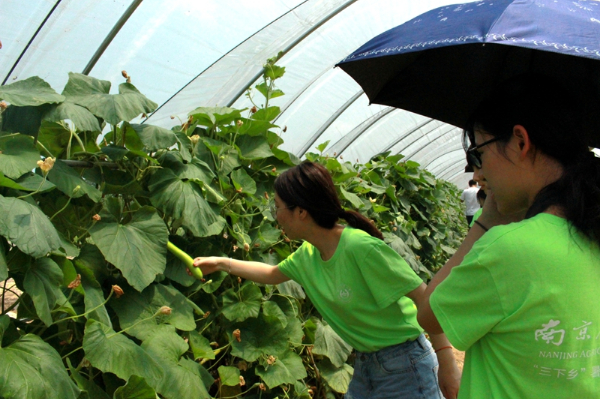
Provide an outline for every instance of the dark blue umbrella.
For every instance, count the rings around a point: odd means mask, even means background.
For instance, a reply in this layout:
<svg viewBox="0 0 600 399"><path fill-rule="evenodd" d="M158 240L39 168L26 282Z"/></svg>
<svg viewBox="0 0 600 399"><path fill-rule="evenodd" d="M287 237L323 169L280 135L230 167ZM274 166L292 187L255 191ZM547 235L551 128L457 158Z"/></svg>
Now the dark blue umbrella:
<svg viewBox="0 0 600 399"><path fill-rule="evenodd" d="M464 128L469 116L483 98L501 82L515 75L528 72L539 73L553 77L582 100L582 113L589 125L599 129L589 144L600 148L600 2L589 0L488 0L436 8L384 33L371 40L340 62L338 66L360 84L371 102L401 108Z"/></svg>

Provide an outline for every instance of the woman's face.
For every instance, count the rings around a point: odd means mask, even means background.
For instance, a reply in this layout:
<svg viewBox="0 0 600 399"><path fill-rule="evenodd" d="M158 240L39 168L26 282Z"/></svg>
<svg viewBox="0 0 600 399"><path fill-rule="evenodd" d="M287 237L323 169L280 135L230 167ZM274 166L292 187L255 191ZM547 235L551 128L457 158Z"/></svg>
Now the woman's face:
<svg viewBox="0 0 600 399"><path fill-rule="evenodd" d="M491 143L478 149L481 156L482 164L481 169L475 169L474 180L478 181L480 185L484 181L486 194L493 195L497 205L498 211L502 214L510 214L526 210L529 206L527 193L523 185L523 171L518 160L518 144L513 136L505 147L503 152L499 142ZM480 144L493 138L493 136L480 131L475 131L475 140L476 144Z"/></svg>

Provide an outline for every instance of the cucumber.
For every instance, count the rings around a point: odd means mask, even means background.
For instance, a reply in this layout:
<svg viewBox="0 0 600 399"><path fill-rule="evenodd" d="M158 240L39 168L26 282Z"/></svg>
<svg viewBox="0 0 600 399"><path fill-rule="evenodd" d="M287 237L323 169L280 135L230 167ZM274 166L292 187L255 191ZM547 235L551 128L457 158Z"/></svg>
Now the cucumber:
<svg viewBox="0 0 600 399"><path fill-rule="evenodd" d="M193 258L169 241L168 240L167 246L168 250L176 257L183 262L191 273L193 277L200 280L203 279L203 274L200 268L193 266Z"/></svg>

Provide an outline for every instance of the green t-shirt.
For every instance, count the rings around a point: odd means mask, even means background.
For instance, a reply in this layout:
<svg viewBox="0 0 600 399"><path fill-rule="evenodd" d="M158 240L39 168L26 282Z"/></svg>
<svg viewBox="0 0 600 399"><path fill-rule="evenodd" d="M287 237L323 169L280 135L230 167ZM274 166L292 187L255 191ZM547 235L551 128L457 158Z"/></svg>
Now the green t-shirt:
<svg viewBox="0 0 600 399"><path fill-rule="evenodd" d="M598 302L600 283L600 248L571 228L566 220L549 214L540 214L521 222L492 228L479 239L464 259L436 289L430 299L431 306L450 342L459 349L467 350L459 398L544 398L600 398L600 306Z"/></svg>
<svg viewBox="0 0 600 399"><path fill-rule="evenodd" d="M478 209L473 216L471 223L470 222L469 227L472 227L474 223L479 217L482 213L483 209L481 208Z"/></svg>
<svg viewBox="0 0 600 399"><path fill-rule="evenodd" d="M354 348L363 352L372 352L396 344L416 339L422 331L416 319L416 308L413 301L403 296L415 289L423 282L400 256L382 241L361 230L347 227L343 230L337 249L331 259L323 261L317 248L306 242L289 257L280 263L278 267L285 275L302 285L313 304L338 335Z"/></svg>

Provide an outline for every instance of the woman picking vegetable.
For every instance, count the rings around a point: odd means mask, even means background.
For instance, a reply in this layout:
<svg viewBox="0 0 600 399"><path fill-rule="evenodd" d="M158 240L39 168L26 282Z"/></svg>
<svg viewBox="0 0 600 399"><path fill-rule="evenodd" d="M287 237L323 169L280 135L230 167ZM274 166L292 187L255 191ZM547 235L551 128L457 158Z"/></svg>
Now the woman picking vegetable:
<svg viewBox="0 0 600 399"><path fill-rule="evenodd" d="M330 175L322 165L305 162L279 175L275 182L275 196L272 213L289 238L305 240L300 248L276 267L267 264L218 257L196 258L194 263L205 275L220 270L263 284L278 284L292 279L302 285L315 306L329 324L357 353L353 376L346 398L428 398L440 398L437 368L439 359L439 385L447 399L456 397L460 378L451 347L443 334L432 335L431 340L437 356L416 320L416 309L414 305L423 294L426 286L405 261L383 241L381 232L365 217L354 211L347 211L342 208ZM348 227L337 223L339 218L346 219Z"/></svg>
<svg viewBox="0 0 600 399"><path fill-rule="evenodd" d="M600 160L590 151L585 140L587 134L577 104L556 84L539 76L522 76L505 84L479 106L464 134L468 160L474 167L478 179L485 179L487 198L482 213L455 254L432 280L419 307L418 320L430 332L445 332L455 347L467 351L459 398L597 398L600 391L600 310L596 299L600 282Z"/></svg>

